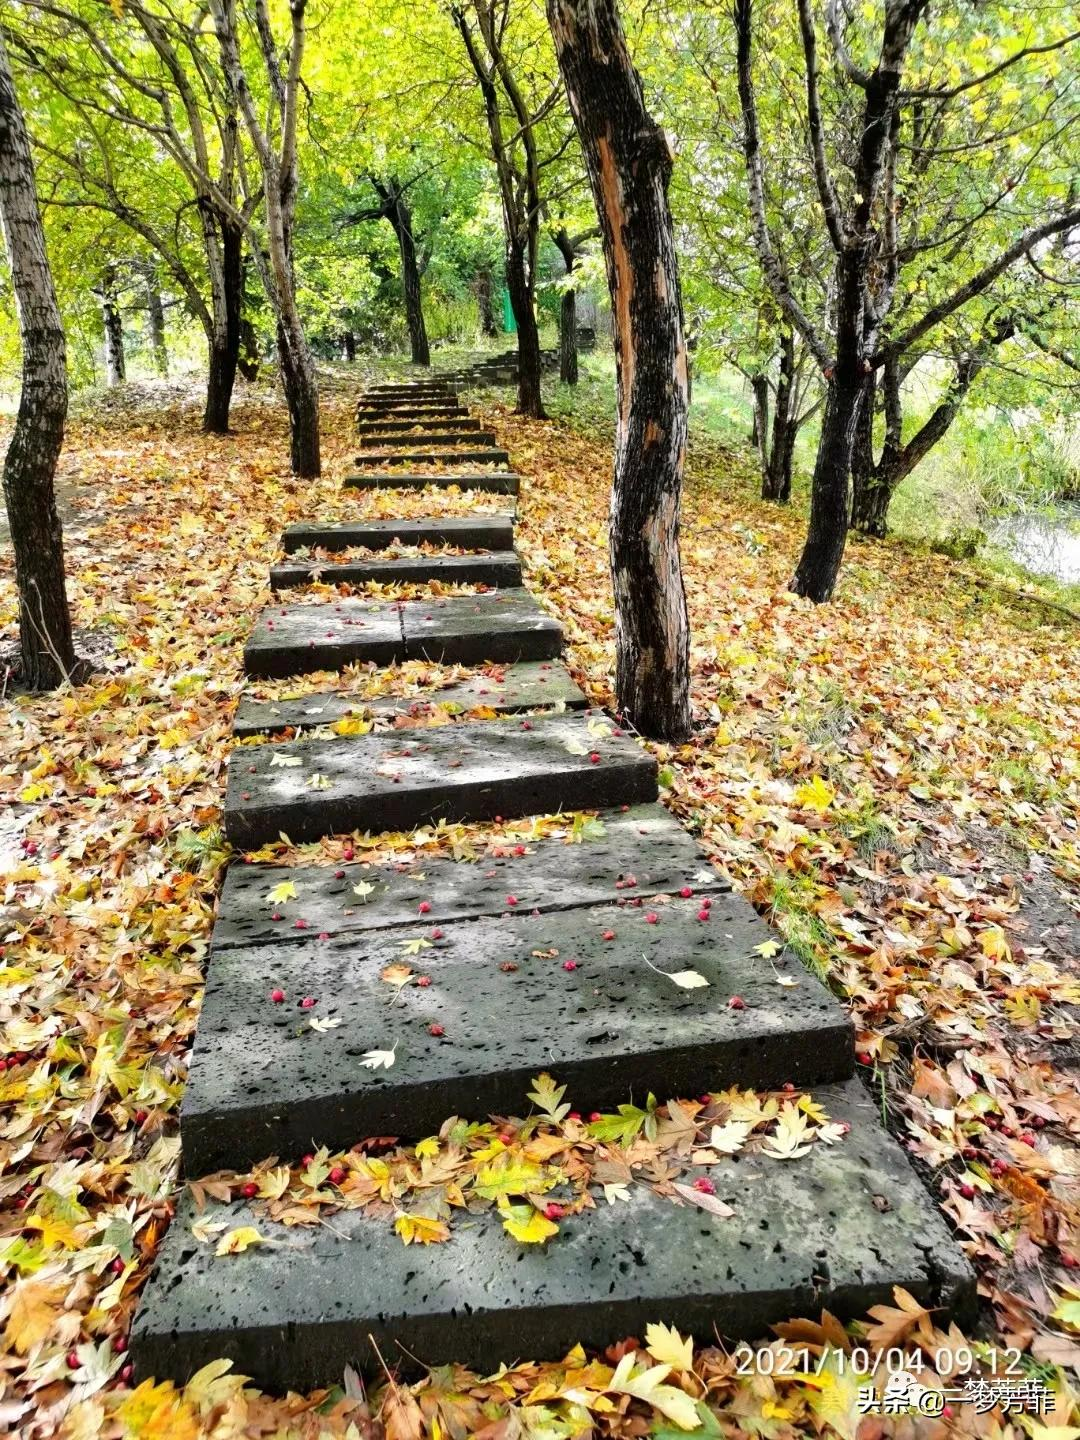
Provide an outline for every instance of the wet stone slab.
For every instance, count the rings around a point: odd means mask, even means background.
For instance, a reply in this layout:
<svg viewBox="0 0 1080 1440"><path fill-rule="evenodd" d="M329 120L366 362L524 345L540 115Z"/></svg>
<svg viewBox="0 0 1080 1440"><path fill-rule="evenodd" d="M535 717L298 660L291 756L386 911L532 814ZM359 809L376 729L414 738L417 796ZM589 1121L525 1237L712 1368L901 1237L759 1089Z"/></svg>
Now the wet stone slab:
<svg viewBox="0 0 1080 1440"><path fill-rule="evenodd" d="M448 1243L405 1248L387 1219L343 1211L326 1226L278 1228L246 1202L212 1206L200 1216L186 1195L167 1235L131 1335L136 1377L185 1382L202 1366L223 1356L267 1391L307 1390L340 1382L347 1364L378 1375L378 1351L393 1368L461 1362L485 1373L524 1358L556 1359L578 1342L596 1350L662 1321L706 1344L764 1337L774 1323L827 1310L843 1321L862 1317L873 1304L893 1304L892 1286L900 1285L924 1305L941 1308L935 1323L967 1325L975 1310L974 1276L897 1144L880 1128L872 1098L854 1081L814 1091L830 1116L853 1127L842 1143L830 1148L818 1145L793 1165L748 1156L707 1172L735 1214L724 1220L632 1185L630 1203L606 1204L560 1222L560 1233L546 1247L518 1245L490 1212L465 1223L456 1213ZM197 1217L231 1229L251 1224L274 1240L224 1261L190 1232Z"/></svg>
<svg viewBox="0 0 1080 1440"><path fill-rule="evenodd" d="M359 466L380 466L390 464L406 464L427 465L440 463L505 465L509 463L509 456L506 450L495 448L462 448L436 450L410 449L395 453L388 452L364 454L354 457L354 463ZM478 436L478 440L485 441L485 436Z"/></svg>
<svg viewBox="0 0 1080 1440"><path fill-rule="evenodd" d="M183 1105L181 1126L186 1174L196 1175L231 1165L241 1168L266 1155L297 1156L320 1144L341 1149L368 1135L424 1136L436 1132L447 1115L482 1116L519 1111L533 1075L552 1069L584 1113L656 1094L697 1094L706 1088L820 1083L849 1076L853 1062L852 1022L833 996L789 954L773 958L798 981L796 989L778 986L774 964L753 952L772 933L744 899L730 893L714 897L707 922L699 921L700 899L675 897L652 909L612 905L447 922L436 933L425 914L412 927L315 937L290 945L243 946L213 952ZM390 985L381 974L404 961L431 984ZM368 1051L394 1049L393 1067L374 1071L360 1063ZM685 989L667 977L692 969L708 983ZM312 1030L311 1018L338 1022L330 1029ZM406 948L413 940L429 942L417 955ZM275 986L286 992L284 1004L269 999Z"/></svg>
<svg viewBox="0 0 1080 1440"><path fill-rule="evenodd" d="M303 522L291 525L284 531L282 543L286 554L306 548L336 551L352 548L381 549L397 543L405 545L449 545L464 549L509 550L513 547L514 516L510 514L430 517L407 520L349 521L334 523Z"/></svg>
<svg viewBox="0 0 1080 1440"><path fill-rule="evenodd" d="M434 581L450 584L470 584L494 587L520 587L522 580L521 561L513 552L481 553L467 555L423 555L382 559L367 559L338 562L318 560L279 564L270 568L270 589L277 591L318 581L329 584L350 583L426 583Z"/></svg>
<svg viewBox="0 0 1080 1440"><path fill-rule="evenodd" d="M379 488L383 489L404 488L412 489L457 487L461 489L503 494L518 495L520 487L520 478L516 473L480 472L455 473L440 471L432 472L349 474L343 479L343 488ZM435 457L420 457L433 464Z"/></svg>
<svg viewBox="0 0 1080 1440"><path fill-rule="evenodd" d="M730 886L713 868L695 841L662 805L654 803L605 812L581 830L581 840L554 837L522 842L520 855L512 844L497 855L486 854L471 862L420 855L399 866L294 867L233 864L227 872L213 933L215 951L246 945L290 945L323 933L337 936L355 932L501 915L515 916L615 903L627 909L655 910L654 896L671 897L687 886L698 899L726 894ZM296 897L281 905L268 897L285 880L295 885ZM723 908L715 915L722 928ZM421 915L420 904L431 907Z"/></svg>
<svg viewBox="0 0 1080 1440"><path fill-rule="evenodd" d="M428 438L424 432L430 431L449 430L456 432L475 432L480 430L481 424L479 419L466 416L459 418L442 417L426 418L381 418L376 416L369 419L361 418L357 428L361 434L382 432L415 431Z"/></svg>
<svg viewBox="0 0 1080 1440"><path fill-rule="evenodd" d="M451 432L437 432L418 434L409 430L404 433L381 430L359 436L361 446L366 449L392 450L398 448L414 448L418 446L437 445L441 447L452 447L464 445L479 446L494 446L497 439L493 432L477 431Z"/></svg>
<svg viewBox="0 0 1080 1440"><path fill-rule="evenodd" d="M387 665L409 659L477 665L490 661L505 663L556 658L561 647L562 627L523 589L510 588L487 595L389 603L344 599L339 602L313 605L278 605L261 612L245 648L245 670L251 676L278 677L340 667L358 661Z"/></svg>
<svg viewBox="0 0 1080 1440"><path fill-rule="evenodd" d="M452 401L440 401L420 402L391 400L363 405L357 409L357 421L376 420L382 417L394 420L402 419L451 417L468 415L468 410Z"/></svg>
<svg viewBox="0 0 1080 1440"><path fill-rule="evenodd" d="M321 692L291 699L269 700L242 698L237 713L233 733L239 737L278 733L288 729L313 729L348 717L406 716L421 720L441 709L454 714L484 707L500 713L545 708L581 709L588 702L561 662L526 662L468 678L464 681L404 697L386 696L366 701L346 692Z"/></svg>
<svg viewBox="0 0 1080 1440"><path fill-rule="evenodd" d="M480 721L418 731L284 742L275 745L240 747L231 755L223 822L228 839L236 846L251 850L286 833L294 843L355 830L377 832L407 830L439 820L469 821L646 802L656 797L656 760L630 738L610 736L600 739L582 715L537 716L526 725Z"/></svg>

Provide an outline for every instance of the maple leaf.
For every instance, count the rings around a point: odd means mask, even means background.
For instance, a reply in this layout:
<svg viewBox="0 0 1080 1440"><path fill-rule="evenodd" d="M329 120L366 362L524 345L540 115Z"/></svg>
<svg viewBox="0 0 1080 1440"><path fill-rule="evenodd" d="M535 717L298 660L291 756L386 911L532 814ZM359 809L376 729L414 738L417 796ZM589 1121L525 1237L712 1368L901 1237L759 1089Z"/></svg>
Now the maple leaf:
<svg viewBox="0 0 1080 1440"><path fill-rule="evenodd" d="M272 905L285 904L291 899L297 898L298 894L295 883L290 880L283 880L269 890L266 896L266 903Z"/></svg>
<svg viewBox="0 0 1080 1440"><path fill-rule="evenodd" d="M867 1342L876 1349L886 1350L891 1346L899 1344L914 1332L929 1344L933 1337L933 1328L930 1322L931 1311L923 1306L902 1287L897 1286L892 1290L896 1306L892 1307L882 1304L870 1308L869 1313L877 1322L866 1330Z"/></svg>
<svg viewBox="0 0 1080 1440"><path fill-rule="evenodd" d="M558 1086L551 1076L545 1072L533 1080L533 1089L528 1092L528 1098L546 1115L559 1124L571 1110L570 1104L560 1104L566 1089L566 1085Z"/></svg>
<svg viewBox="0 0 1080 1440"><path fill-rule="evenodd" d="M415 955L420 953L425 949L434 947L432 942L422 937L415 937L401 942L401 947L404 953L411 955Z"/></svg>
<svg viewBox="0 0 1080 1440"><path fill-rule="evenodd" d="M651 1323L646 1328L645 1337L647 1350L654 1359L676 1371L693 1371L693 1339L683 1338L675 1329L661 1323Z"/></svg>
<svg viewBox="0 0 1080 1440"><path fill-rule="evenodd" d="M382 1068L387 1069L393 1066L396 1060L396 1041L394 1046L388 1050L378 1049L369 1050L361 1057L360 1064L365 1067L375 1070Z"/></svg>
<svg viewBox="0 0 1080 1440"><path fill-rule="evenodd" d="M734 1155L742 1148L755 1126L752 1122L729 1120L721 1125L714 1125L711 1130L708 1143L710 1148L722 1155Z"/></svg>
<svg viewBox="0 0 1080 1440"><path fill-rule="evenodd" d="M776 955L782 949L782 945L777 941L773 939L769 939L754 947L752 952L766 958L770 958Z"/></svg>
<svg viewBox="0 0 1080 1440"><path fill-rule="evenodd" d="M270 763L271 767L284 768L291 768L300 767L303 763L301 757L296 757L284 755L276 755L271 758Z"/></svg>
<svg viewBox="0 0 1080 1440"><path fill-rule="evenodd" d="M702 1422L695 1401L679 1389L663 1384L672 1368L669 1364L661 1364L642 1370L636 1370L637 1353L631 1352L622 1357L606 1388L611 1392L628 1395L650 1405L685 1431L699 1430Z"/></svg>
<svg viewBox="0 0 1080 1440"><path fill-rule="evenodd" d="M843 1353L829 1348L816 1366L814 1374L800 1374L800 1383L810 1388L809 1404L815 1415L830 1426L844 1440L855 1440L859 1422L858 1399L864 1377L855 1370L850 1360Z"/></svg>
<svg viewBox="0 0 1080 1440"><path fill-rule="evenodd" d="M449 1227L441 1220L410 1213L403 1213L396 1218L394 1228L405 1244L419 1243L425 1245L447 1241L450 1237Z"/></svg>
<svg viewBox="0 0 1080 1440"><path fill-rule="evenodd" d="M59 1316L68 1285L63 1278L30 1277L16 1282L11 1291L10 1307L5 1330L5 1338L19 1354L26 1355L36 1348L46 1337Z"/></svg>
<svg viewBox="0 0 1080 1440"><path fill-rule="evenodd" d="M339 1016L333 1016L329 1017L314 1017L309 1020L309 1025L312 1030L320 1033L324 1033L343 1024L343 1018Z"/></svg>
<svg viewBox="0 0 1080 1440"><path fill-rule="evenodd" d="M500 1202L499 1211L504 1228L512 1237L525 1244L542 1244L559 1232L559 1226L531 1205L512 1205Z"/></svg>
<svg viewBox="0 0 1080 1440"><path fill-rule="evenodd" d="M813 1134L806 1116L792 1102L786 1102L782 1108L774 1130L764 1142L763 1151L775 1159L785 1160L800 1158L810 1152Z"/></svg>
<svg viewBox="0 0 1080 1440"><path fill-rule="evenodd" d="M814 776L811 781L796 788L795 793L796 802L804 808L823 813L831 806L836 797L836 791L832 785L819 776Z"/></svg>

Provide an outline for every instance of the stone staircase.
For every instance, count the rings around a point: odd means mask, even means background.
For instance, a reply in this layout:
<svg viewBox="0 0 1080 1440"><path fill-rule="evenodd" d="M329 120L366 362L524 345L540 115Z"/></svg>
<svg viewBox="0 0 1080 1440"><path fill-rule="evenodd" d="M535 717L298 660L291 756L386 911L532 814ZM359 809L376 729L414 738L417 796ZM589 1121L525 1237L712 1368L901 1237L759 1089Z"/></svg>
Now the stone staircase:
<svg viewBox="0 0 1080 1440"><path fill-rule="evenodd" d="M339 1382L346 1365L373 1366L373 1342L391 1364L464 1362L486 1371L524 1356L557 1356L577 1341L602 1347L658 1319L706 1337L756 1338L777 1320L821 1311L858 1316L902 1285L925 1303L962 1313L973 1299L973 1275L854 1072L852 1027L841 1005L792 955L761 956L772 931L712 868L691 837L658 802L655 760L606 716L591 710L560 658L562 627L522 586L511 513L439 516L441 487L517 495L520 481L444 379L369 388L356 413L374 465L345 486L425 489L433 500L430 518L290 526L270 582L278 592L326 575L412 584L451 578L486 590L419 600L273 603L256 619L244 656L252 680L419 659L477 668L441 688L365 702L345 690L242 700L237 712L234 748L225 801L225 833L239 849L350 832L406 832L418 826L598 809L603 833L583 844L552 835L474 862L424 856L402 865L231 866L222 893L180 1125L186 1178L386 1135L413 1141L435 1133L447 1118L523 1114L532 1077L550 1069L581 1111L729 1087L808 1089L851 1133L785 1166L747 1154L707 1172L734 1215L724 1218L634 1184L629 1203L603 1204L566 1220L546 1247L520 1246L491 1211L465 1217L445 1244L405 1247L387 1219L344 1209L319 1226L275 1226L253 1201L180 1201L131 1333L137 1373L181 1381L222 1355L268 1390L303 1389ZM402 987L389 1021L383 973L423 924L430 985ZM204 1236L253 1225L265 1243L223 1259ZM314 998L333 1026L315 1035L297 1008L301 996ZM292 924L266 898L284 885L303 898ZM394 544L452 546L454 553L379 556ZM371 1070L360 1059L393 1041L394 1067ZM689 966L708 984L686 990L668 978ZM356 717L368 733L333 734L325 727ZM577 962L553 985L551 954ZM442 707L451 723L407 728ZM800 973L793 989L775 983L782 971ZM402 460L436 467L402 473Z"/></svg>

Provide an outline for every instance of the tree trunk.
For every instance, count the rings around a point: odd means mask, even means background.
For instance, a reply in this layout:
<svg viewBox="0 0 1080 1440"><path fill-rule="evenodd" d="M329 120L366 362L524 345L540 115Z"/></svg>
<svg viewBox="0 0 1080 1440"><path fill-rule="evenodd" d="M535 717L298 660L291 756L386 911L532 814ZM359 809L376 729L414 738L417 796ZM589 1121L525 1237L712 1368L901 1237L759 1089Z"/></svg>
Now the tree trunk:
<svg viewBox="0 0 1080 1440"><path fill-rule="evenodd" d="M98 293L104 331L104 356L107 387L113 388L123 384L126 378L126 372L122 320L116 290L116 268L111 264L104 270Z"/></svg>
<svg viewBox="0 0 1080 1440"><path fill-rule="evenodd" d="M751 442L757 450L763 478L767 472L768 457L769 386L767 376L762 372L750 377L753 407L753 421L751 435Z"/></svg>
<svg viewBox="0 0 1080 1440"><path fill-rule="evenodd" d="M615 472L610 515L610 547L616 619L616 692L618 708L641 733L653 739L682 740L690 733L689 626L679 553L680 504L688 421L687 357L674 235L667 195L672 159L664 134L646 110L641 84L632 64L614 0L547 0L547 13L599 215L612 308L617 366L617 414Z"/></svg>
<svg viewBox="0 0 1080 1440"><path fill-rule="evenodd" d="M499 323L494 310L494 286L491 266L483 266L476 272L475 285L481 331L485 337L496 337L499 333Z"/></svg>
<svg viewBox="0 0 1080 1440"><path fill-rule="evenodd" d="M164 311L155 267L148 262L144 270L144 280L146 295L146 310L148 331L155 369L160 376L168 377L168 355L166 339Z"/></svg>
<svg viewBox="0 0 1080 1440"><path fill-rule="evenodd" d="M54 475L63 440L68 398L65 343L60 312L49 266L37 198L30 145L0 30L0 214L13 281L23 353L21 394L18 414L4 463L3 487L15 565L19 607L20 679L31 691L53 689L75 673L76 665L65 583L62 530L55 501Z"/></svg>
<svg viewBox="0 0 1080 1440"><path fill-rule="evenodd" d="M534 418L546 418L542 400L541 379L542 367L539 334L533 303L532 287L527 277L524 245L515 241L508 246L506 271L510 301L517 327L518 369L518 413Z"/></svg>
<svg viewBox="0 0 1080 1440"><path fill-rule="evenodd" d="M292 472L298 476L308 478L316 477L321 473L318 392L313 365L308 354L306 371L303 357L298 357L295 344L291 344L284 327L278 326L278 348L282 382L290 418L290 451Z"/></svg>
<svg viewBox="0 0 1080 1440"><path fill-rule="evenodd" d="M213 317L213 331L209 343L207 392L203 423L204 433L229 434L231 402L239 356L243 273L242 254L243 234L241 229L226 218L220 221L220 243L218 250L221 268L220 283L212 289Z"/></svg>
<svg viewBox="0 0 1080 1440"><path fill-rule="evenodd" d="M850 365L845 375L834 374L829 383L812 484L811 512L806 542L791 587L794 592L821 603L831 598L842 561L848 528L849 480L855 435L865 388L864 377L853 373Z"/></svg>
<svg viewBox="0 0 1080 1440"><path fill-rule="evenodd" d="M795 348L793 332L786 327L781 330L781 347L771 439L763 477L762 498L786 504L790 498L792 462L796 428L793 410L795 370Z"/></svg>
<svg viewBox="0 0 1080 1440"><path fill-rule="evenodd" d="M884 538L887 532L887 515L894 488L884 467L872 467L869 473L853 468L852 508L851 523L855 530L869 537Z"/></svg>
<svg viewBox="0 0 1080 1440"><path fill-rule="evenodd" d="M410 209L399 199L390 218L399 244L402 270L402 280L406 318L410 339L411 358L413 365L430 366L430 352L422 305L421 283Z"/></svg>
<svg viewBox="0 0 1080 1440"><path fill-rule="evenodd" d="M261 358L258 340L254 325L248 317L242 317L240 324L240 351L237 362L238 371L247 382L253 383L257 380L261 366Z"/></svg>
<svg viewBox="0 0 1080 1440"><path fill-rule="evenodd" d="M576 292L573 288L563 292L560 307L560 379L564 384L577 385L579 376L577 334Z"/></svg>
<svg viewBox="0 0 1080 1440"><path fill-rule="evenodd" d="M342 331L341 344L342 359L347 363L351 363L355 361L356 355L356 349L355 336L351 330Z"/></svg>

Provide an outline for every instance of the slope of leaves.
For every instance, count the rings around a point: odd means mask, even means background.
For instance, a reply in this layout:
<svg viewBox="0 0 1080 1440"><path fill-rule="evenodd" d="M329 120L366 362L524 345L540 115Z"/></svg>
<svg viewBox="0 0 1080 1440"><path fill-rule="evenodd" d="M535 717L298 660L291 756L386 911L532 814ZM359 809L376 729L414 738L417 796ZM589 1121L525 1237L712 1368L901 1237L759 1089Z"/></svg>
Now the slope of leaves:
<svg viewBox="0 0 1080 1440"><path fill-rule="evenodd" d="M129 1386L125 1333L172 1203L178 1159L178 1110L217 889L227 852L217 829L242 646L283 526L295 520L500 508L479 496L343 495L337 481L353 448L349 394L327 397L327 475L315 484L287 476L282 412L255 394L238 410L236 437L201 437L191 404L103 411L72 423L62 464L73 609L82 642L102 666L89 685L48 698L10 697L0 720L0 835L4 880L0 967L0 1185L4 1344L0 1420L22 1435L330 1434L571 1436L591 1426L637 1436L665 1413L649 1401L648 1360L614 1375L637 1342L600 1360L523 1365L494 1380L438 1371L422 1386L268 1400L214 1369L186 1388ZM701 725L692 744L661 754L667 800L800 953L850 996L890 1122L911 1146L981 1270L988 1338L1020 1346L1043 1363L1076 1364L1076 1137L1080 1124L1075 1048L1080 710L1076 637L1061 617L1013 603L941 559L878 546L856 550L836 605L819 611L785 593L799 522L754 504L730 456L696 453L686 506L685 558L694 630L694 698ZM496 421L526 477L520 537L534 587L567 624L575 673L597 701L610 701L612 619L605 567L606 445L563 426L526 423L500 413ZM662 1381L704 1407L708 1432L778 1434L850 1425L851 1401L795 1380L742 1376L719 1349ZM465 856L514 840L515 826L473 826L379 839L370 859L421 848ZM364 697L461 676L427 665L392 677L357 669L349 682ZM341 837L318 846L269 848L260 858L338 861L359 842ZM809 1342L851 1344L834 1321L817 1331L806 1316ZM11 574L2 575L0 601L6 631L15 616Z"/></svg>

